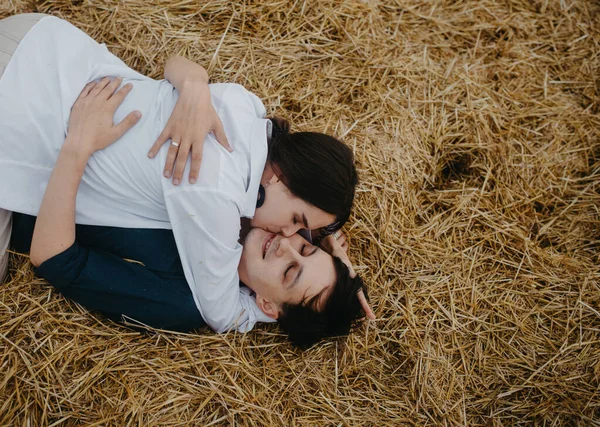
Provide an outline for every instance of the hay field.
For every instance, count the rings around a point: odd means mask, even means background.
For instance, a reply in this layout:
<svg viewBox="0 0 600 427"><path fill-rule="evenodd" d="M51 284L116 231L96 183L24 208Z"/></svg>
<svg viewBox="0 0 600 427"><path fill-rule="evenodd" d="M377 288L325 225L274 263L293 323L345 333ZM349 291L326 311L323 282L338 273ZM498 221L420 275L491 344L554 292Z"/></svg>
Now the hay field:
<svg viewBox="0 0 600 427"><path fill-rule="evenodd" d="M597 1L551 0L411 1L405 0L231 1L3 1L0 18L16 12L46 12L70 20L141 72L159 79L167 56L180 53L206 66L213 80L242 83L265 101L268 111L291 119L294 128L326 131L342 137L355 151L361 179L354 214L345 230L351 236L351 256L370 288L371 299L378 320L359 326L348 339L325 341L303 353L291 347L272 325L245 335L189 335L155 332L144 336L91 314L64 299L32 274L27 257L13 255L11 280L0 289L0 425L105 425L402 426L600 425L600 5Z"/></svg>

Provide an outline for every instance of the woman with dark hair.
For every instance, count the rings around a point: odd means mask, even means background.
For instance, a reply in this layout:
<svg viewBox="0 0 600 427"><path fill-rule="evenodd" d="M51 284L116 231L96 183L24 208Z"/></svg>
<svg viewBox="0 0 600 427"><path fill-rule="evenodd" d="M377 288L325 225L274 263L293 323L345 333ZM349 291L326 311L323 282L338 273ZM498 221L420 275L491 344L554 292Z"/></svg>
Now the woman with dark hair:
<svg viewBox="0 0 600 427"><path fill-rule="evenodd" d="M233 153L213 142L204 146L202 168L198 171L200 154L196 148L191 149L193 160L188 161L183 139L167 134L175 129L170 124L182 118L187 94L197 93L186 84L195 80L196 88L207 85L202 72L190 80L169 69L181 63L182 58L168 64L164 75L173 74L172 84L182 90L181 95L168 81L155 81L136 73L83 33L65 21L42 15L22 15L0 21L0 32L11 34L4 43L16 42L4 63L5 70L0 81L0 109L3 119L1 127L4 138L0 145L0 198L5 217L12 211L37 216L50 175L59 155L67 130L71 133L70 110L86 84L96 81L98 93L113 93L120 88L127 96L112 105L117 127L98 130L106 139L119 142L89 156L77 195L77 209L74 213L77 223L118 227L154 229L172 229L182 265L197 310L214 330L223 331L233 328L248 330L258 321L269 321L264 304L258 308L255 301L270 302L238 289L237 266L242 250L238 242L241 217L251 218L249 226L264 228L267 232L291 236L301 228L317 229L337 222L340 227L348 218L357 180L350 150L339 141L321 134L287 132L285 123L264 119L265 109L258 98L238 85L211 85L208 96L215 108L208 109L223 121L223 129L217 125L215 135L226 133L233 146ZM150 152L168 165L175 162L174 182L163 178L157 163L145 159L146 142L154 140L166 121L167 126ZM37 250L33 263L42 266L65 253ZM184 182L177 177L186 169L190 170L190 181ZM169 150L156 150L166 137L170 139ZM63 268L68 269L73 260L69 258ZM196 145L187 140L187 150ZM120 76L111 80L102 76ZM83 136L87 129L78 129Z"/></svg>

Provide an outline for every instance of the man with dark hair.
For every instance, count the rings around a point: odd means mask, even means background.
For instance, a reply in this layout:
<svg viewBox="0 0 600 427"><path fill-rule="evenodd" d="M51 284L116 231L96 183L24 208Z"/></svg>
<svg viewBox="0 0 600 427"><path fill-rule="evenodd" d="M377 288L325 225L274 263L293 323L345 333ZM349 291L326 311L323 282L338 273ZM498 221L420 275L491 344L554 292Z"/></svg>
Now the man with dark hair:
<svg viewBox="0 0 600 427"><path fill-rule="evenodd" d="M59 292L89 309L100 312L112 320L133 320L152 327L178 331L190 331L206 325L196 307L178 256L176 243L170 230L132 229L98 226L76 225L76 242L63 252L41 263L35 272L50 281ZM258 307L270 318L278 321L281 328L295 345L305 348L326 337L346 335L356 320L364 314L359 295L364 289L362 280L357 276L351 277L348 267L338 258L313 245L298 234L288 238L256 228L250 231L246 237L238 270L241 280L256 297ZM11 247L18 252L29 252L36 217L14 214ZM214 300L215 305L227 310L227 301ZM124 259L138 261L133 263Z"/></svg>
<svg viewBox="0 0 600 427"><path fill-rule="evenodd" d="M273 234L258 228L253 228L246 237L238 270L241 281L254 291L258 307L268 316L278 321L282 329L287 332L292 342L302 347L308 346L324 337L344 335L348 333L355 320L361 316L362 311L359 291L363 291L363 281L357 276L351 277L349 269L340 258L329 254L297 234L289 238Z"/></svg>
<svg viewBox="0 0 600 427"><path fill-rule="evenodd" d="M298 305L284 304L278 320L281 329L285 331L292 342L300 347L305 348L310 346L320 339L328 337L347 335L356 320L363 312L361 305L360 296L364 289L362 280L357 276L351 277L349 269L340 258L333 256L333 260L337 277L336 282L323 303L318 296ZM368 316L369 309L365 308Z"/></svg>

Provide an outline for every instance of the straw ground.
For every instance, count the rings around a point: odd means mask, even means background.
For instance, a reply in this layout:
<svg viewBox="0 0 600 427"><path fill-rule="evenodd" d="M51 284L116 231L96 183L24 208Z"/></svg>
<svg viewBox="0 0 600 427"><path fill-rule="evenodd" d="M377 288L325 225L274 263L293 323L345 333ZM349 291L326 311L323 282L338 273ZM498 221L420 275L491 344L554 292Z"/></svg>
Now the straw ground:
<svg viewBox="0 0 600 427"><path fill-rule="evenodd" d="M269 111L291 119L296 129L314 129L338 135L354 149L361 178L354 214L346 228L351 244L351 256L367 282L378 320L358 326L348 339L324 341L304 353L292 348L273 326L260 327L246 335L176 334L154 331L146 336L88 313L59 295L34 276L26 256L13 255L11 276L0 292L0 425L449 425L599 425L600 413L600 118L600 5L594 1L552 0L408 1L400 0L196 2L131 0L127 1L42 1L2 2L0 18L18 12L40 11L62 17L79 26L140 72L159 79L167 57L180 53L208 67L212 80L241 83L263 99Z"/></svg>

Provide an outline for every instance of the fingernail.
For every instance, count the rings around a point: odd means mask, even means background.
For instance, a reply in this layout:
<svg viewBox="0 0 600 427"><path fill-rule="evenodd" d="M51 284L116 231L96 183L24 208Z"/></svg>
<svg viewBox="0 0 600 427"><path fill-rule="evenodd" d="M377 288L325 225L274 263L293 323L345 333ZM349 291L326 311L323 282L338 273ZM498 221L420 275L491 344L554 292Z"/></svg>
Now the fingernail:
<svg viewBox="0 0 600 427"><path fill-rule="evenodd" d="M233 152L233 148L230 146L228 146L227 150L229 151L227 152L231 152L229 153Z"/></svg>
<svg viewBox="0 0 600 427"><path fill-rule="evenodd" d="M134 113L135 117L139 119L141 116L141 112L139 111L135 111Z"/></svg>
<svg viewBox="0 0 600 427"><path fill-rule="evenodd" d="M180 182L179 179L175 179L174 178L173 183L175 186L179 185Z"/></svg>
<svg viewBox="0 0 600 427"><path fill-rule="evenodd" d="M168 178L171 176L171 172L169 171L165 171L164 174L165 177Z"/></svg>
<svg viewBox="0 0 600 427"><path fill-rule="evenodd" d="M148 156L149 158L153 158L154 154L151 150L149 153L148 151Z"/></svg>
<svg viewBox="0 0 600 427"><path fill-rule="evenodd" d="M190 178L189 182L192 184L195 184L196 183L196 179L194 178Z"/></svg>

